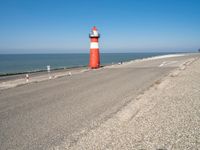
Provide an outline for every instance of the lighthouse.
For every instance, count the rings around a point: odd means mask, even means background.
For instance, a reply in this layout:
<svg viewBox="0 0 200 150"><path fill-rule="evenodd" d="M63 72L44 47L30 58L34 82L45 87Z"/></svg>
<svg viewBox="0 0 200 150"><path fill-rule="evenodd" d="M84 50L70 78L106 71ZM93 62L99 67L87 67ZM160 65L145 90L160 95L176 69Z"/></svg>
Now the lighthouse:
<svg viewBox="0 0 200 150"><path fill-rule="evenodd" d="M92 29L90 35L89 33L90 43L90 58L89 67L92 69L96 69L100 67L100 59L99 48L98 39L100 38L100 34L98 32L97 28L94 26Z"/></svg>

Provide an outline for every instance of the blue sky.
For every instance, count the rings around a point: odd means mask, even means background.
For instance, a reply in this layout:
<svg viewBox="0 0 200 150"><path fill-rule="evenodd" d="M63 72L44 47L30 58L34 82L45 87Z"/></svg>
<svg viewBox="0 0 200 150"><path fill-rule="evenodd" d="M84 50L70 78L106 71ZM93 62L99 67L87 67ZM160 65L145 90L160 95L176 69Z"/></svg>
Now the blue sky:
<svg viewBox="0 0 200 150"><path fill-rule="evenodd" d="M176 51L193 51L200 48L200 0L0 0L0 53L79 53L89 53L89 41L88 34L92 26L96 25L101 34L100 43L100 52L129 52Z"/></svg>

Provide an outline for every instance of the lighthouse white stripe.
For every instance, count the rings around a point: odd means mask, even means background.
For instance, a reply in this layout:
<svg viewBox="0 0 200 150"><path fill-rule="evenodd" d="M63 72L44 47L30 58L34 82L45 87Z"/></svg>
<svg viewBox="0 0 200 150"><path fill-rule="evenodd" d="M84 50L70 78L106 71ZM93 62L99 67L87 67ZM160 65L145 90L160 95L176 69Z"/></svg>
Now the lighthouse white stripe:
<svg viewBox="0 0 200 150"><path fill-rule="evenodd" d="M90 44L90 48L92 49L95 48L93 49L98 48L99 48L98 43L96 42L91 42Z"/></svg>

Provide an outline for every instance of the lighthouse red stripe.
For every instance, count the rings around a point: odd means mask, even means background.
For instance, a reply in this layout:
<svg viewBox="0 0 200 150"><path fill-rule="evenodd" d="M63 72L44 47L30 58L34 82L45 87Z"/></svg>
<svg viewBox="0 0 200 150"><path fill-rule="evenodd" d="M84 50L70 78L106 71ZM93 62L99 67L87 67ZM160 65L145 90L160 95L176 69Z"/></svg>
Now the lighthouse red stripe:
<svg viewBox="0 0 200 150"><path fill-rule="evenodd" d="M98 38L91 38L91 40L89 41L94 42L98 42Z"/></svg>
<svg viewBox="0 0 200 150"><path fill-rule="evenodd" d="M100 62L99 49L90 49L90 67L93 68L99 68L100 66Z"/></svg>

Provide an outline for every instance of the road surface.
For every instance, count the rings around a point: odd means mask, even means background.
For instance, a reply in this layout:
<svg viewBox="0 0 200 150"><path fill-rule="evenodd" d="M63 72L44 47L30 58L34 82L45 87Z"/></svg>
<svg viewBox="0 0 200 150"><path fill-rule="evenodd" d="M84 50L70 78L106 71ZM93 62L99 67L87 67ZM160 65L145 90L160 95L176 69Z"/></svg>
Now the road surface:
<svg viewBox="0 0 200 150"><path fill-rule="evenodd" d="M0 91L0 146L2 150L7 149L50 149L59 145L64 141L68 142L67 148L69 148L76 143L79 139L92 129L97 127L110 118L140 94L141 94L152 85L168 74L182 64L194 57L200 56L198 55L188 55L185 56L139 61L118 65L111 66L100 69L55 79L36 83L32 83Z"/></svg>

